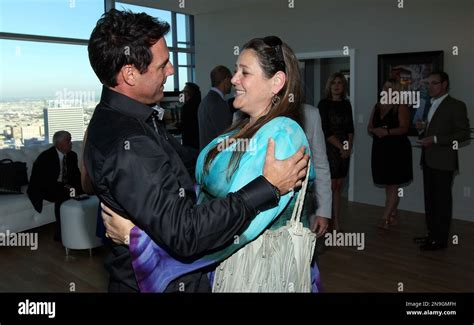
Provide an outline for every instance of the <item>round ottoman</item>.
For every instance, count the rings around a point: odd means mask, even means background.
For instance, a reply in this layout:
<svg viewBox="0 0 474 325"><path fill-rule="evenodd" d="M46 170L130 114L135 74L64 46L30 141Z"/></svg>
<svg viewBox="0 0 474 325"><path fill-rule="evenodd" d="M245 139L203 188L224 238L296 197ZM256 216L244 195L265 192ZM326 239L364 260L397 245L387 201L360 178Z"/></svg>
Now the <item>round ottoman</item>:
<svg viewBox="0 0 474 325"><path fill-rule="evenodd" d="M60 209L62 242L66 250L66 255L70 254L69 253L68 249L89 249L90 256L92 253L92 248L103 246L101 238L96 236L97 219L98 213L99 201L96 196L90 196L89 198L82 200L77 200L71 199L63 202Z"/></svg>

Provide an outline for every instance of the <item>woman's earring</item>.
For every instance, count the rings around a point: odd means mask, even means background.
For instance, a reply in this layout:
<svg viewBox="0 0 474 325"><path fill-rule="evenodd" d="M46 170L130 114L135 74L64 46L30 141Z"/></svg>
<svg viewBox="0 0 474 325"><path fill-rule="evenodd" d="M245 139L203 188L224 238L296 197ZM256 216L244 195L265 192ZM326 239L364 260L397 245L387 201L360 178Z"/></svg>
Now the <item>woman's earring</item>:
<svg viewBox="0 0 474 325"><path fill-rule="evenodd" d="M276 106L280 102L280 98L279 96L275 94L272 98L271 103L272 101L272 107Z"/></svg>

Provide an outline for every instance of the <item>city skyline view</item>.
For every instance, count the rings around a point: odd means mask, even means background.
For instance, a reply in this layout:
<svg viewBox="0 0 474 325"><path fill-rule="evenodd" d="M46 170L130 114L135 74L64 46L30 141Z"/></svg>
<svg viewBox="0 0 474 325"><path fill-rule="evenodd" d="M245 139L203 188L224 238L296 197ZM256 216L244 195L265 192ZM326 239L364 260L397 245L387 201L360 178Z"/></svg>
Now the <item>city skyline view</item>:
<svg viewBox="0 0 474 325"><path fill-rule="evenodd" d="M0 39L0 102L22 99L53 99L56 93L66 88L75 91L93 91L100 97L101 85L90 65L86 45L77 45ZM0 4L0 32L71 38L88 40L97 21L104 12L103 0L2 0ZM166 21L171 25L171 12L162 10L136 6L117 2L116 7L120 10L131 10L135 12L145 12L161 20ZM187 41L184 14L177 14L177 42ZM174 91L174 79L171 75L165 86L165 91ZM179 64L188 64L187 56L179 53ZM169 47L173 46L170 32L165 37ZM184 85L187 79L183 77L180 81L180 90ZM32 8L27 11L22 10L26 5Z"/></svg>
<svg viewBox="0 0 474 325"><path fill-rule="evenodd" d="M26 145L45 142L43 109L51 107L51 102L56 102L56 106L77 107L83 109L84 127L86 127L100 98L102 86L89 64L87 45L60 43L53 41L38 41L0 38L0 148L17 148ZM104 12L104 1L100 0L1 0L0 5L0 32L51 37L70 38L78 40L87 41L97 21ZM170 24L171 29L175 28L177 37L174 45L171 31L164 37L169 47L185 49L190 46L189 27L185 14L176 13L176 26L172 26L172 13L168 11L115 2L115 7L120 10L130 10L134 12L144 12ZM190 81L190 67L185 66L192 63L191 53L177 52L177 62L170 56L171 63L175 65L175 75L179 73L179 84L175 86L175 76L170 76L165 85L165 91L175 91L175 87L184 88L185 82ZM25 11L25 6L31 9Z"/></svg>

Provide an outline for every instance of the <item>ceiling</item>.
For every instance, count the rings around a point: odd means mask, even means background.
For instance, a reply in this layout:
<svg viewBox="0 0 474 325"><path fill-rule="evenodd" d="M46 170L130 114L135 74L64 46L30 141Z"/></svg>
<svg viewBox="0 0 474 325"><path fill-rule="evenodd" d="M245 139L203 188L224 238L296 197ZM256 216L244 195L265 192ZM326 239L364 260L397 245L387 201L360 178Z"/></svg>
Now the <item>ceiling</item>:
<svg viewBox="0 0 474 325"><path fill-rule="evenodd" d="M203 14L222 11L230 11L234 9L245 7L250 8L265 6L270 9L273 6L286 6L290 0L114 0L120 2L141 6L161 9L195 15ZM326 2L336 3L343 6L346 1L352 2L355 1L362 6L372 7L376 6L382 2L391 3L397 8L399 2L395 0L294 0L295 8L302 2L314 2L317 4L323 4ZM413 2L424 4L429 8L429 5L435 3L451 3L451 0L412 0L408 1L403 1L408 3ZM468 3L472 4L472 0L456 0L456 3ZM453 0L452 5L455 5Z"/></svg>
<svg viewBox="0 0 474 325"><path fill-rule="evenodd" d="M116 1L130 4L155 8L168 10L178 12L194 15L202 14L221 11L228 11L236 8L258 6L274 3L276 0L116 0Z"/></svg>

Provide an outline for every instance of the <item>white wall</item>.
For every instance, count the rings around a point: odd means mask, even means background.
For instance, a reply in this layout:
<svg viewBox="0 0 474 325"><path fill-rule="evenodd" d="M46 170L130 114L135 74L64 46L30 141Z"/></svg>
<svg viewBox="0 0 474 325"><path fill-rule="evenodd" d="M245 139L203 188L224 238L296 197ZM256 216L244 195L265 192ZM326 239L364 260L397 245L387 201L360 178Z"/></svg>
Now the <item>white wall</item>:
<svg viewBox="0 0 474 325"><path fill-rule="evenodd" d="M355 162L355 201L382 206L384 202L384 191L373 186L370 165L371 139L366 132L366 125L370 112L377 98L377 54L445 50L444 67L451 77L451 95L467 103L472 128L474 125L474 100L473 96L474 74L474 48L472 32L474 28L474 2L469 0L450 1L446 0L404 0L404 9L398 9L396 0L334 0L330 1L296 0L294 9L288 9L288 1L276 0L272 6L256 4L250 7L195 16L197 82L205 93L210 86L209 71L217 64L225 64L232 70L235 63L234 46L241 46L251 38L269 35L278 35L298 53L319 51L340 50L345 46L356 49L356 102L354 106L356 119ZM454 200L454 217L474 221L474 144L460 149L460 175L456 176L453 190ZM405 195L399 208L423 213L423 200L422 177L418 164L421 150L414 148L414 182L405 189ZM471 198L463 198L463 189L466 185L471 187ZM452 46L459 46L459 56L452 56ZM363 118L363 123L356 123L360 114Z"/></svg>
<svg viewBox="0 0 474 325"><path fill-rule="evenodd" d="M316 59L317 60L314 60L315 64L314 75L314 103L311 105L315 106L317 105L324 95L324 91L321 91L321 89L324 89L326 81L324 81L321 77L320 59Z"/></svg>

